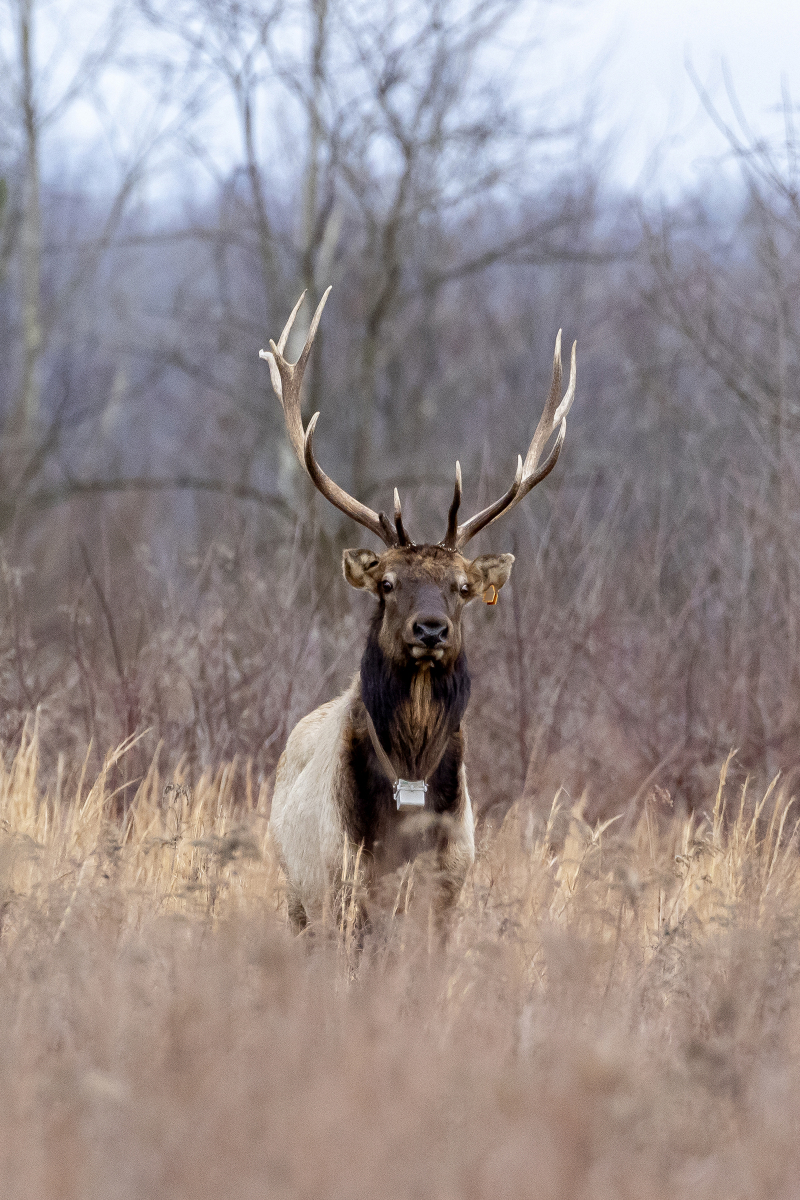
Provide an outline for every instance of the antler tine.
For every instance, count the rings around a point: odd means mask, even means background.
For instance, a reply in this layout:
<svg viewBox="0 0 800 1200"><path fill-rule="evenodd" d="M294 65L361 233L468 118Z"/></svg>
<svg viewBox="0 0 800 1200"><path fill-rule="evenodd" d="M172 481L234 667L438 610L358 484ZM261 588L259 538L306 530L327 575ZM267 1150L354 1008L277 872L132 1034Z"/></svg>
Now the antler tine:
<svg viewBox="0 0 800 1200"><path fill-rule="evenodd" d="M284 327L277 344L270 339L270 351L260 350L259 355L268 362L272 386L283 407L288 434L298 460L304 466L304 435L300 399L303 376L322 312L331 289L329 286L319 302L301 354L296 363L292 364L284 358L283 353L297 314L306 295L305 290L296 303Z"/></svg>
<svg viewBox="0 0 800 1200"><path fill-rule="evenodd" d="M556 347L550 396L525 460L522 482L518 493L509 507L513 507L551 472L557 461L566 435L566 418L574 400L576 388L576 341L572 344L570 364L570 377L567 390L561 402L556 402L561 385L560 329ZM558 427L559 431L557 439L544 463L539 467L539 462L546 443Z"/></svg>
<svg viewBox="0 0 800 1200"><path fill-rule="evenodd" d="M273 389L283 405L283 393L282 380L275 356L272 352L261 349L258 355L268 362ZM306 294L304 290L294 307L286 323L275 348L278 354L282 355L285 346L296 316L302 304Z"/></svg>
<svg viewBox="0 0 800 1200"><path fill-rule="evenodd" d="M462 480L460 463L457 459L456 465L455 482L453 497L448 514L448 520L447 531L442 546L451 549L457 549L458 527L457 517L462 497Z"/></svg>
<svg viewBox="0 0 800 1200"><path fill-rule="evenodd" d="M305 291L296 304L282 332L278 344L270 340L270 351L261 350L258 355L268 362L272 386L282 405L288 434L298 459L318 489L333 505L377 535L388 546L396 545L398 538L384 514L378 514L352 497L327 476L317 463L313 451L313 434L320 413L315 413L304 431L301 410L301 389L303 377L326 301L331 290L330 285L324 293L314 314L305 343L297 361L293 364L286 360L283 354L293 323L305 296Z"/></svg>
<svg viewBox="0 0 800 1200"><path fill-rule="evenodd" d="M332 289L332 285L329 285L323 294L313 316L305 344L296 364L296 368L302 378L320 322L323 311L329 295Z"/></svg>
<svg viewBox="0 0 800 1200"><path fill-rule="evenodd" d="M398 544L402 546L413 545L403 525L401 504L398 489L394 488L394 516L397 539Z"/></svg>
<svg viewBox="0 0 800 1200"><path fill-rule="evenodd" d="M307 293L305 288L294 307L286 323L278 341L277 346L279 353L283 354L286 344L297 314L304 300ZM325 305L330 286L320 302L321 306ZM318 313L320 309L318 306Z"/></svg>
<svg viewBox="0 0 800 1200"><path fill-rule="evenodd" d="M569 385L563 399L559 400L562 384L561 341L562 331L559 329L555 344L552 379L547 400L523 464L520 457L514 482L506 495L458 528L456 546L459 550L478 532L504 513L509 511L552 471L560 455L566 432L566 419L574 399L576 388L576 342L572 342ZM538 466L543 450L556 428L559 428L558 437L544 463Z"/></svg>
<svg viewBox="0 0 800 1200"><path fill-rule="evenodd" d="M553 371L549 395L525 459L523 477L525 481L535 472L545 445L559 424L565 419L574 398L575 388L576 342L572 347L569 385L563 400L559 401L562 383L561 342L562 331L559 330L556 340L553 365Z"/></svg>
<svg viewBox="0 0 800 1200"><path fill-rule="evenodd" d="M518 461L515 476L511 486L499 499L471 518L463 525L458 527L455 549L460 549L482 529L507 510L516 497L522 481L523 467L521 455L518 455Z"/></svg>

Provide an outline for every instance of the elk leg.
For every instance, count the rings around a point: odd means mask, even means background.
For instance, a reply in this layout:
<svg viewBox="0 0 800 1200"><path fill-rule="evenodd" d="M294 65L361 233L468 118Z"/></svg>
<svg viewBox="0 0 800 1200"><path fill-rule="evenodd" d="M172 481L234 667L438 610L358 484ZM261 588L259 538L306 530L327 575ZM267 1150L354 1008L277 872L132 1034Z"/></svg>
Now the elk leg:
<svg viewBox="0 0 800 1200"><path fill-rule="evenodd" d="M344 857L345 868L343 878L337 881L335 890L333 911L336 915L336 922L342 930L349 929L355 937L356 943L360 949L364 934L371 928L366 904L372 881L371 856L364 854L364 845L363 841L358 845L350 841Z"/></svg>
<svg viewBox="0 0 800 1200"><path fill-rule="evenodd" d="M459 899L465 879L474 857L470 847L460 837L445 838L440 845L437 856L437 877L433 905L433 914L435 925L440 931L444 930L449 916Z"/></svg>

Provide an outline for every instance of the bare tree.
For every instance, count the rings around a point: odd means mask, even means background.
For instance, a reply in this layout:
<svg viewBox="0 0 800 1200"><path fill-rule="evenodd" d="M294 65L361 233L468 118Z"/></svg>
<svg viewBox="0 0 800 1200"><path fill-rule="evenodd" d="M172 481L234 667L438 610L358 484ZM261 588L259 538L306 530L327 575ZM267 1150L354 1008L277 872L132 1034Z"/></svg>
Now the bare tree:
<svg viewBox="0 0 800 1200"><path fill-rule="evenodd" d="M331 0L309 0L299 10L279 3L230 6L203 0L168 6L148 0L143 9L155 26L181 42L206 88L227 97L236 120L239 158L228 180L219 179L220 224L195 226L196 236L213 245L227 349L240 357L217 361L218 395L231 401L230 423L250 422L256 436L242 437L237 458L238 484L274 487L263 475L261 456L276 443L276 415L265 395L265 383L239 366L248 349L244 330L263 342L263 314L274 325L301 283L316 300L330 281L348 281L335 295L346 314L327 336L339 339L338 364L327 386L348 396L347 418L334 433L333 456L348 456L352 487L366 497L382 477L377 462L398 449L381 438L380 424L391 393L392 425L402 426L409 447L419 444L430 403L422 378L437 378L434 328L442 294L467 279L484 275L501 264L559 261L579 248L566 246L565 231L592 218L588 192L576 207L574 193L558 184L547 204L535 203L537 166L570 151L580 122L550 120L549 109L524 114L500 74L503 35L522 8L520 0L430 0L386 6ZM290 457L277 450L280 492L296 504L305 485ZM203 340L168 349L173 362L192 375L213 328ZM192 152L216 173L212 155L199 127L190 141ZM422 481L432 473L417 456L410 456L401 476ZM308 406L319 407L321 374L313 371L308 382ZM260 271L242 288L250 270L243 256L252 246ZM308 328L299 320L290 353L298 350ZM236 292L228 284L232 270L240 283Z"/></svg>
<svg viewBox="0 0 800 1200"><path fill-rule="evenodd" d="M42 240L41 157L43 136L95 85L120 47L124 9L118 2L112 5L67 69L66 77L56 83L51 76L62 75L52 57L48 63L40 62L37 22L39 14L36 0L9 0L6 10L7 35L0 60L5 78L10 84L6 97L6 120L13 133L20 165L20 185L12 200L18 211L16 222L19 260L20 309L22 332L22 359L18 397L11 417L14 428L29 438L39 431L42 418L40 366L48 335L42 307Z"/></svg>
<svg viewBox="0 0 800 1200"><path fill-rule="evenodd" d="M89 333L97 302L95 282L156 152L194 108L196 98L174 74L146 77L141 64L131 53L132 11L124 0L116 0L95 19L63 8L45 8L34 0L8 0L0 40L0 65L10 85L3 99L6 139L4 158L14 167L1 227L4 284L14 297L9 309L16 324L6 359L7 390L2 437L2 526L26 503L34 512L48 505L48 497L69 495L87 419L94 421L112 402L113 394L75 395L68 381L59 381L59 363L78 351L79 341ZM106 154L95 153L98 175L105 173L105 196L88 203L71 195L69 205L62 202L68 185L56 185L47 155L82 104L106 135ZM118 90L127 73L129 86L136 72L146 98L137 122L120 134L105 88L112 74ZM65 213L82 205L93 210L71 228ZM182 90L181 104L177 113L172 103L174 87Z"/></svg>

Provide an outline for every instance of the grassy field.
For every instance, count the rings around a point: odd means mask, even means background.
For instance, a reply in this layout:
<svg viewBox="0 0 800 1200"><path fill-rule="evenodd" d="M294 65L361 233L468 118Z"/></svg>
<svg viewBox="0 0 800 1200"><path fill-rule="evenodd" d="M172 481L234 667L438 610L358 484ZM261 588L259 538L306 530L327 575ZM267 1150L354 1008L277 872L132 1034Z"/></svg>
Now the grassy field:
<svg viewBox="0 0 800 1200"><path fill-rule="evenodd" d="M400 878L390 932L356 949L347 922L293 941L285 925L281 879L268 846L268 789L255 790L246 767L227 765L187 789L178 768L166 779L154 764L123 819L117 816L110 788L127 749L116 750L97 779L82 776L73 795L46 794L37 782L38 737L32 727L2 778L0 862L0 1194L7 1200L160 1197L450 1198L785 1197L800 1195L800 866L797 806L778 780L766 795L750 797L721 777L705 811L686 821L673 817L662 793L653 792L635 829L624 819L592 829L556 799L547 826L515 806L499 828L484 831L446 951L432 946L413 875Z"/></svg>

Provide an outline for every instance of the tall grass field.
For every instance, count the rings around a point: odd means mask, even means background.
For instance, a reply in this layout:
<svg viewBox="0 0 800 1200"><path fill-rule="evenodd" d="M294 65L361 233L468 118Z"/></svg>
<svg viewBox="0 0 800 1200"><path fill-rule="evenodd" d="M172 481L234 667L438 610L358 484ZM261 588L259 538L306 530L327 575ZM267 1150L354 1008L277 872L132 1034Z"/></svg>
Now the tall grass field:
<svg viewBox="0 0 800 1200"><path fill-rule="evenodd" d="M658 788L648 797L634 826L628 817L592 826L557 792L546 822L519 804L483 833L445 948L433 938L413 869L401 872L389 924L357 941L347 901L348 861L343 862L345 905L325 926L293 939L286 926L282 878L268 841L268 788L256 788L248 763L228 763L187 787L179 766L166 778L154 762L123 813L111 788L131 744L112 751L99 775L85 770L69 795L38 782L39 734L32 723L0 780L0 1193L7 1200L129 1200L154 1197L493 1200L624 1197L792 1198L800 1193L800 866L797 804L778 778L765 794L751 796L724 764L705 808L686 820L673 814Z"/></svg>

